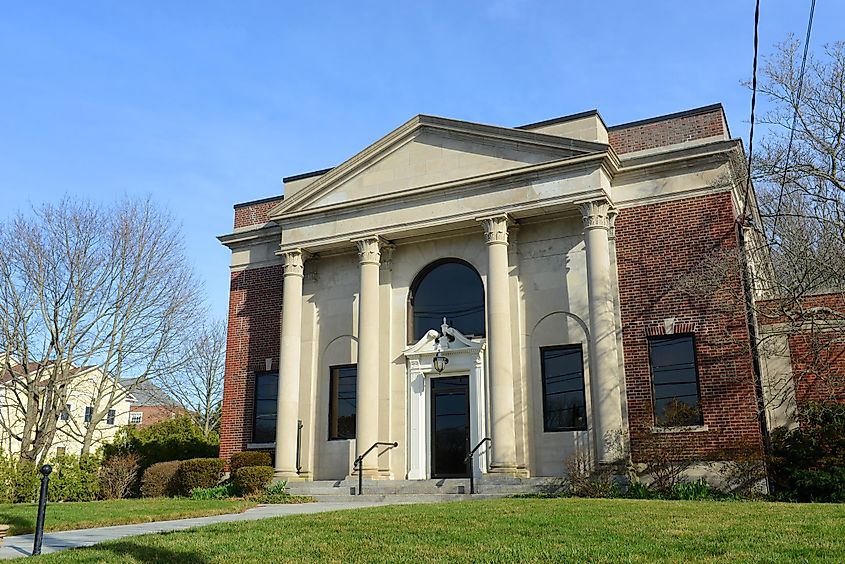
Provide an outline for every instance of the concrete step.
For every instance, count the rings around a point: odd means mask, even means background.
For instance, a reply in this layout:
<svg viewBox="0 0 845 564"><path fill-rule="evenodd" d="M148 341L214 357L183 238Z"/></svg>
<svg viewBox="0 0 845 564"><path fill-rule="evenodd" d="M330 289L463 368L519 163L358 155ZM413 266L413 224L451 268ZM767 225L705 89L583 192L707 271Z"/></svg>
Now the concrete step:
<svg viewBox="0 0 845 564"><path fill-rule="evenodd" d="M363 481L363 493L374 495L440 495L455 496L469 494L470 488L469 479L407 480L368 480ZM477 493L501 496L549 491L555 489L556 478L530 478L494 477L484 476L476 479L475 485ZM318 496L336 496L347 497L356 493L358 488L357 479L346 479L342 480L308 481L288 481L287 490L292 494Z"/></svg>
<svg viewBox="0 0 845 564"><path fill-rule="evenodd" d="M368 494L365 489L365 494L359 496L318 494L311 496L318 502L342 502L354 501L378 503L383 502L389 502L393 504L408 504L431 503L492 499L507 497L505 494L477 494L473 495L465 494Z"/></svg>

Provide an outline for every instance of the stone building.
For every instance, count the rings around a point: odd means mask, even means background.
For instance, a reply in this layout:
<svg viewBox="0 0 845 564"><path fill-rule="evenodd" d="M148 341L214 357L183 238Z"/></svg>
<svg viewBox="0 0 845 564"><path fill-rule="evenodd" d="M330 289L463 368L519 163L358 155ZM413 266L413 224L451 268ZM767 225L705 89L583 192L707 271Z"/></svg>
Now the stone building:
<svg viewBox="0 0 845 564"><path fill-rule="evenodd" d="M578 454L602 463L642 455L650 446L676 444L714 460L737 443L760 449L767 427L789 423L789 410L771 410L759 416L756 406L769 377L750 352L749 316L740 299L717 309L684 293L677 282L712 255L740 249L744 170L742 142L731 137L721 104L609 127L596 110L519 127L503 127L418 115L335 168L285 178L283 196L235 205L234 231L219 238L232 252L228 345L220 456L246 449L273 450L277 475L308 480L345 478L353 473L353 461L378 441L399 444L370 451L362 462L364 476L386 479L417 479L466 476L468 451L488 437L475 459L474 472L527 476L560 476L566 458ZM718 292L734 296L744 294L742 273L722 279Z"/></svg>

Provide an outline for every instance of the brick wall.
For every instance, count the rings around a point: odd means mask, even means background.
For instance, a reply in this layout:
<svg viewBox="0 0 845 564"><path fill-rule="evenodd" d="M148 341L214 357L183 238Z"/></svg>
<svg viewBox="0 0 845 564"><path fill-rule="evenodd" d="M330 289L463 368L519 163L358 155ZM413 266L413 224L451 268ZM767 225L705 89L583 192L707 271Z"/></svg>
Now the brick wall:
<svg viewBox="0 0 845 564"><path fill-rule="evenodd" d="M275 198L270 198L254 202L250 202L242 204L237 204L234 209L234 228L239 228L254 225L263 225L269 221L268 216L269 211L283 201L283 195Z"/></svg>
<svg viewBox="0 0 845 564"><path fill-rule="evenodd" d="M701 113L688 114L676 117L669 116L665 119L612 127L608 131L610 145L620 154L659 147L699 139L722 135L728 138L726 126L721 106L706 107Z"/></svg>
<svg viewBox="0 0 845 564"><path fill-rule="evenodd" d="M282 296L282 266L270 266L231 273L229 315L221 430L220 456L227 459L234 452L244 450L251 438L254 395L254 373L265 370L265 358L273 359L272 369L277 370L279 366L280 324Z"/></svg>
<svg viewBox="0 0 845 564"><path fill-rule="evenodd" d="M623 209L616 222L618 266L628 407L634 461L642 460L648 448L663 445L680 445L701 456L718 456L718 452L745 443L758 450L762 444L757 416L752 361L744 307L736 297L742 295L741 280L736 270L725 278L719 291L709 300L695 299L679 288L678 281L690 276L705 259L715 253L730 256L737 246L732 199L729 192L676 201ZM707 431L671 433L653 433L654 419L647 335L661 334L666 318L676 318L675 333L690 332L695 334L700 393L700 406Z"/></svg>
<svg viewBox="0 0 845 564"><path fill-rule="evenodd" d="M799 405L811 401L836 401L845 402L845 293L831 293L802 297L799 304L788 302L780 303L774 300L757 302L757 307L762 314L757 317L762 325L780 324L780 329L790 333L788 338L793 375L796 387L796 399ZM795 321L791 322L782 312L792 310Z"/></svg>

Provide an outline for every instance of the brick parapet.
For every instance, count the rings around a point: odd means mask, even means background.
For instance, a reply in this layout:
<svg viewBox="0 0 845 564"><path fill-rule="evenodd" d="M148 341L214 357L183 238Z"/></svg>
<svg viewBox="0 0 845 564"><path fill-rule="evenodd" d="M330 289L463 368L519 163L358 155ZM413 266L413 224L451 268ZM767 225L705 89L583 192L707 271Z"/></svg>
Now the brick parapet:
<svg viewBox="0 0 845 564"><path fill-rule="evenodd" d="M280 325L282 298L282 266L278 265L244 270L231 273L227 344L221 424L220 457L227 459L235 452L244 450L251 439L254 398L255 373L265 370L266 358L272 359L272 369L277 370L279 365Z"/></svg>
<svg viewBox="0 0 845 564"><path fill-rule="evenodd" d="M732 297L742 294L742 282L737 269L729 269L721 288L708 300L698 299L681 290L678 281L697 272L701 264L716 253L732 256L738 245L735 227L736 214L730 193L717 194L623 209L616 221L617 257L628 411L634 461L642 461L650 448L681 446L695 456L711 458L742 444L761 449L762 439L758 419L750 341L743 302ZM648 336L670 333L693 333L695 337L701 408L705 430L665 433L655 433L648 345Z"/></svg>
<svg viewBox="0 0 845 564"><path fill-rule="evenodd" d="M283 201L283 196L278 196L252 202L234 205L234 229L256 225L263 225L269 221L269 212L275 207Z"/></svg>
<svg viewBox="0 0 845 564"><path fill-rule="evenodd" d="M700 113L685 114L677 116L668 116L664 119L658 118L628 125L622 125L609 128L608 132L609 142L616 152L621 154L677 144L693 140L722 136L726 139L729 137L726 124L721 106L713 106Z"/></svg>

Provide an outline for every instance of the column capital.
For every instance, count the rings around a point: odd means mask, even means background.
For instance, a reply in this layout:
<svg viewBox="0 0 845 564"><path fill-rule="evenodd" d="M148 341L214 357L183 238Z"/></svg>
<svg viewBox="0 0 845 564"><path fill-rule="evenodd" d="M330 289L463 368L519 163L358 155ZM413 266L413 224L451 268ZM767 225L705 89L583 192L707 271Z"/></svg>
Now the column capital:
<svg viewBox="0 0 845 564"><path fill-rule="evenodd" d="M357 246L360 264L380 264L380 254L381 248L385 246L388 242L376 235L366 237L352 240Z"/></svg>
<svg viewBox="0 0 845 564"><path fill-rule="evenodd" d="M291 249L282 249L277 253L283 258L283 276L294 276L303 277L304 271L304 254L302 249L296 248Z"/></svg>
<svg viewBox="0 0 845 564"><path fill-rule="evenodd" d="M611 223L610 214L617 214L609 200L605 198L599 198L592 200L578 202L581 211L585 229L591 229L595 228L608 229L611 227Z"/></svg>
<svg viewBox="0 0 845 564"><path fill-rule="evenodd" d="M480 221L484 229L485 237L485 243L489 245L496 244L508 244L508 229L513 223L508 214L503 213L493 216L480 218L476 221Z"/></svg>

